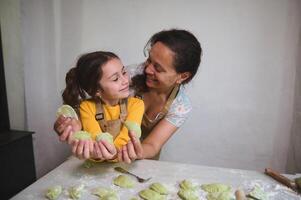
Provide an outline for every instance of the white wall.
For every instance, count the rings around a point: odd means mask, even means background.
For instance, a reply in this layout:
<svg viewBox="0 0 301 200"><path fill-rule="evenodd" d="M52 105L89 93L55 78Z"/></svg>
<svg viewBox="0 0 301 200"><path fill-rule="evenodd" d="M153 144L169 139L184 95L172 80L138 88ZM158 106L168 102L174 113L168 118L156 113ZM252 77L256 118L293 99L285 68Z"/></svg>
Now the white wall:
<svg viewBox="0 0 301 200"><path fill-rule="evenodd" d="M143 47L152 34L163 29L174 28L184 28L194 33L201 42L204 52L201 69L196 78L187 88L190 97L194 106L191 116L184 126L174 135L164 148L162 159L165 160L237 168L262 170L268 166L283 171L286 165L293 115L295 80L298 53L297 46L300 35L300 5L298 0L272 0L242 1L238 0L218 1L207 0L193 1L168 0L164 1L125 1L91 0L87 1L73 0L57 0L53 1L28 0L21 1L22 19L22 32L24 59L25 89L27 116L29 130L36 131L35 140L35 152L38 176L42 175L58 164L70 153L66 145L60 144L52 129L56 109L61 103L61 91L64 87L65 72L73 65L78 55L87 51L102 49L117 52L126 65L143 61Z"/></svg>
<svg viewBox="0 0 301 200"><path fill-rule="evenodd" d="M24 86L23 57L21 37L21 21L20 4L20 0L1 0L0 3L1 34L2 39L3 57L4 61L6 82L7 98L9 110L10 122L10 128L17 130L24 130L26 127L25 115Z"/></svg>

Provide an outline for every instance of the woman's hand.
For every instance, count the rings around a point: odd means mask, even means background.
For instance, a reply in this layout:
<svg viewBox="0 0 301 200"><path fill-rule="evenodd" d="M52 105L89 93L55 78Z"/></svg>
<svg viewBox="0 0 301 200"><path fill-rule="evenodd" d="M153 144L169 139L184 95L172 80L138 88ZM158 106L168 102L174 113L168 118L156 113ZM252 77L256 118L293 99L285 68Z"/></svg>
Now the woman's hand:
<svg viewBox="0 0 301 200"><path fill-rule="evenodd" d="M94 147L93 143L94 143L91 139L87 140L78 140L76 139L71 141L72 151L73 155L80 159L89 159L92 155L94 151Z"/></svg>
<svg viewBox="0 0 301 200"><path fill-rule="evenodd" d="M55 121L54 125L54 129L55 131L59 136L60 141L68 141L68 142L70 145L72 141L71 138L73 137L71 137L74 132L81 130L81 123L80 121L73 118L65 117L61 115L61 116L57 117L59 118Z"/></svg>
<svg viewBox="0 0 301 200"><path fill-rule="evenodd" d="M137 159L143 159L143 148L141 143L139 139L137 138L135 133L131 131L129 131L130 141L120 149L118 151L118 158L119 162L123 162L128 163L128 164Z"/></svg>
<svg viewBox="0 0 301 200"><path fill-rule="evenodd" d="M114 145L107 142L108 141L101 140L99 141L94 143L94 150L93 157L97 159L104 160L111 160L116 158L117 154L117 150Z"/></svg>

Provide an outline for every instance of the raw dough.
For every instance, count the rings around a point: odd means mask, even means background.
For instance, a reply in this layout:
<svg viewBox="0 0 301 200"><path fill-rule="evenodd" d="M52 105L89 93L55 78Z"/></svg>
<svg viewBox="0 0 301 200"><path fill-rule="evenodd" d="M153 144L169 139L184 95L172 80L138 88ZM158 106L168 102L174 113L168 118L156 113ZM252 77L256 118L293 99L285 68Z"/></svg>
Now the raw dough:
<svg viewBox="0 0 301 200"><path fill-rule="evenodd" d="M145 200L165 200L166 198L166 196L165 195L161 195L158 193L150 189L145 189L141 191L140 190L139 195L140 197Z"/></svg>
<svg viewBox="0 0 301 200"><path fill-rule="evenodd" d="M118 196L115 194L110 194L105 196L101 198L99 199L101 200L119 200Z"/></svg>
<svg viewBox="0 0 301 200"><path fill-rule="evenodd" d="M96 137L96 141L98 141L103 140L109 143L109 144L113 144L113 137L110 133L106 132L102 132L104 133L98 133Z"/></svg>
<svg viewBox="0 0 301 200"><path fill-rule="evenodd" d="M96 162L94 162L90 160L85 160L83 164L83 167L86 168L91 168L95 166Z"/></svg>
<svg viewBox="0 0 301 200"><path fill-rule="evenodd" d="M167 195L168 193L168 191L165 186L160 183L152 183L149 188L154 191L162 195Z"/></svg>
<svg viewBox="0 0 301 200"><path fill-rule="evenodd" d="M133 188L135 184L135 182L128 176L124 175L120 175L114 179L113 182L114 184L123 188Z"/></svg>
<svg viewBox="0 0 301 200"><path fill-rule="evenodd" d="M297 185L297 187L301 188L301 177L297 178L296 177L295 181Z"/></svg>
<svg viewBox="0 0 301 200"><path fill-rule="evenodd" d="M211 184L205 184L201 185L201 188L205 191L209 193L222 192L227 192L231 190L231 187L228 185L223 184L219 183L213 183Z"/></svg>
<svg viewBox="0 0 301 200"><path fill-rule="evenodd" d="M47 199L48 198L50 200L54 200L58 198L58 197L61 193L62 192L62 188L59 184L58 186L54 186L48 189L45 195Z"/></svg>
<svg viewBox="0 0 301 200"><path fill-rule="evenodd" d="M183 180L180 184L180 188L185 190L188 189L194 190L195 189L195 185L194 187L193 184L188 180Z"/></svg>
<svg viewBox="0 0 301 200"><path fill-rule="evenodd" d="M95 188L92 192L92 194L96 195L96 196L100 197L100 200L118 200L117 192L116 192L113 190L109 188L97 187L99 188Z"/></svg>
<svg viewBox="0 0 301 200"><path fill-rule="evenodd" d="M56 111L56 115L57 119L60 115L63 115L65 117L76 118L74 119L78 120L78 117L74 109L70 106L65 104L58 108L57 113Z"/></svg>
<svg viewBox="0 0 301 200"><path fill-rule="evenodd" d="M126 120L124 124L129 131L132 131L136 133L137 138L140 138L141 136L141 127L135 122Z"/></svg>
<svg viewBox="0 0 301 200"><path fill-rule="evenodd" d="M192 182L188 180L184 180L179 184L180 188L180 189L177 194L178 194L179 197L183 200L197 200L199 199L196 193L196 188L192 183Z"/></svg>
<svg viewBox="0 0 301 200"><path fill-rule="evenodd" d="M177 194L178 194L179 197L183 200L197 200L199 199L197 195L195 190L193 189L180 189Z"/></svg>
<svg viewBox="0 0 301 200"><path fill-rule="evenodd" d="M72 136L73 141L74 139L83 140L87 140L91 139L91 134L85 131L79 131L75 132Z"/></svg>
<svg viewBox="0 0 301 200"><path fill-rule="evenodd" d="M219 192L209 193L207 196L207 200L235 200L235 199L231 192L229 191L225 191L227 192Z"/></svg>
<svg viewBox="0 0 301 200"><path fill-rule="evenodd" d="M268 200L267 194L258 186L256 185L254 188L249 194L251 196L261 200Z"/></svg>
<svg viewBox="0 0 301 200"><path fill-rule="evenodd" d="M81 184L80 185L69 188L69 197L72 199L79 199L81 196L84 186L85 185Z"/></svg>

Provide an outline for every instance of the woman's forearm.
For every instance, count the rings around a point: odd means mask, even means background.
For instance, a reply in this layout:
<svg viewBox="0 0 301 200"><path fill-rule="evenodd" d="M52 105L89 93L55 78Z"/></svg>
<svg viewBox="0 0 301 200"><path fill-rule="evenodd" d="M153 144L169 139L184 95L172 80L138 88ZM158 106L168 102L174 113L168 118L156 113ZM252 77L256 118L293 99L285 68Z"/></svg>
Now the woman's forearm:
<svg viewBox="0 0 301 200"><path fill-rule="evenodd" d="M150 143L142 143L143 153L143 155L142 155L144 159L152 158L156 156L157 154L158 152L159 154L160 149L161 148L157 147L154 145Z"/></svg>

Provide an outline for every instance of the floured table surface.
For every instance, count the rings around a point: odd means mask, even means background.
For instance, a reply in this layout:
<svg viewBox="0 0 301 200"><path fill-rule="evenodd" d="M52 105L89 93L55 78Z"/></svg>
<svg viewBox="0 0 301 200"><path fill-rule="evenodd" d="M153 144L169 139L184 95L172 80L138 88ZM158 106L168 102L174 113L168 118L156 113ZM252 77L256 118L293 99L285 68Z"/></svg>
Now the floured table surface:
<svg viewBox="0 0 301 200"><path fill-rule="evenodd" d="M119 163L98 163L90 168L86 168L83 160L71 157L58 167L53 170L22 191L12 198L14 200L21 199L19 200L45 199L45 194L48 188L57 185L61 185L64 189L58 199L70 199L68 193L68 189L73 186L83 184L84 188L80 199L91 200L99 199L92 192L94 188L101 187L110 188L116 191L120 199L125 200L135 197L140 200L138 192L149 187L151 183L159 182L166 186L169 191L169 194L166 199L180 199L177 194L179 190L179 183L185 179L190 181L196 186L204 184L217 183L222 183L231 186L233 194L238 187L242 189L247 193L251 191L256 185L263 189L270 200L287 199L295 199L301 200L301 197L291 190L286 187L281 185L261 172L255 171L232 169L212 167L179 163L148 160L142 160L136 161L130 165ZM113 184L113 179L122 174L114 170L115 166L120 166L135 174L144 178L153 177L148 182L140 183L133 178L136 183L134 187L130 189L121 188ZM207 193L200 188L197 191L200 200L206 198Z"/></svg>

